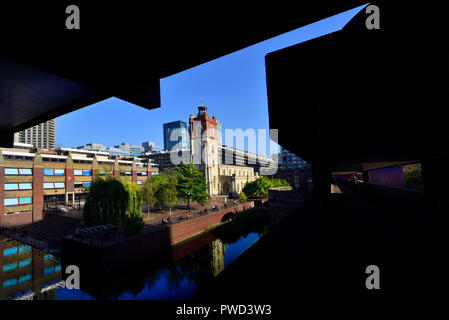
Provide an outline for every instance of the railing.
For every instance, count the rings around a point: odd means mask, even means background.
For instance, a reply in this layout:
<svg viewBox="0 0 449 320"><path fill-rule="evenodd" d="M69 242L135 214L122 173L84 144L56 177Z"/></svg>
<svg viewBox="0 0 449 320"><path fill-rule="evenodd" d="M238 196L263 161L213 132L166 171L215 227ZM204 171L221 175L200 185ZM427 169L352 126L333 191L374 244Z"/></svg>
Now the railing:
<svg viewBox="0 0 449 320"><path fill-rule="evenodd" d="M12 225L8 223L2 222L0 224L0 234L1 234L22 244L33 248L38 249L38 254L41 255L50 254L54 256L59 256L60 252L56 249L50 246L48 242L34 238L29 236L26 230L21 230L19 226Z"/></svg>

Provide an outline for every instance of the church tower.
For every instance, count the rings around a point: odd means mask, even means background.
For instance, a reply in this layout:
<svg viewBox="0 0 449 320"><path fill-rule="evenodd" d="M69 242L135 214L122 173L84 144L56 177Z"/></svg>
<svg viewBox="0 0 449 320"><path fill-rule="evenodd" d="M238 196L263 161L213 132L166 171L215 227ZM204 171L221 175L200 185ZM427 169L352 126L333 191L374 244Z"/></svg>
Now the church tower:
<svg viewBox="0 0 449 320"><path fill-rule="evenodd" d="M202 104L202 105L198 107L198 113L196 117L192 114L190 115L189 122L190 135L191 157L191 162L195 164L202 173L203 171L208 189L209 195L218 195L218 167L219 163L217 121L215 115L212 118L207 115L207 107Z"/></svg>

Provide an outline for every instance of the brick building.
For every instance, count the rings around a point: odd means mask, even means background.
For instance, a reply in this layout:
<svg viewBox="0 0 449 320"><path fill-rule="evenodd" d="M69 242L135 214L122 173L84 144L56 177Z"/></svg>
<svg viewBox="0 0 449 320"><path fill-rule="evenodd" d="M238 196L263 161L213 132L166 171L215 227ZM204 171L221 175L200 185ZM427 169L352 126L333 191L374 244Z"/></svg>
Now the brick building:
<svg viewBox="0 0 449 320"><path fill-rule="evenodd" d="M16 225L34 222L42 219L44 207L50 203L63 202L67 204L75 204L77 200L84 197L87 189L96 175L104 175L108 172L116 177L125 177L140 185L144 183L147 177L158 172L149 159L111 157L108 153L62 148L52 151L36 149L0 148L0 223Z"/></svg>

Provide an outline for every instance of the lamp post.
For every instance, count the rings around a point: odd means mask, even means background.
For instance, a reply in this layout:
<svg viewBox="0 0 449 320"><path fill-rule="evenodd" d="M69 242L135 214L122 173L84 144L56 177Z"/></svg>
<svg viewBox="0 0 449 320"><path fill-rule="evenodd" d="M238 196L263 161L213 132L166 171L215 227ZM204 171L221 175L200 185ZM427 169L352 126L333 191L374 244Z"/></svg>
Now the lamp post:
<svg viewBox="0 0 449 320"><path fill-rule="evenodd" d="M57 189L55 189L55 211L57 211Z"/></svg>
<svg viewBox="0 0 449 320"><path fill-rule="evenodd" d="M81 190L80 189L77 191L79 196L78 197L79 210L81 210L81 206L80 201L81 203L80 199L81 201L80 197L81 199Z"/></svg>
<svg viewBox="0 0 449 320"><path fill-rule="evenodd" d="M190 214L190 195L191 195L189 191L188 193L188 211Z"/></svg>

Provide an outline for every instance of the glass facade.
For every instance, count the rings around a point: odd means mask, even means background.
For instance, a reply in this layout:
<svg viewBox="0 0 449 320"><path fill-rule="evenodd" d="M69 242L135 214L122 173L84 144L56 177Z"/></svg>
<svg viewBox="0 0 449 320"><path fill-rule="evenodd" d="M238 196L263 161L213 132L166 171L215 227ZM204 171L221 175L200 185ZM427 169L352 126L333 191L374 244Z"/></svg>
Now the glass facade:
<svg viewBox="0 0 449 320"><path fill-rule="evenodd" d="M164 149L169 151L173 150L186 149L190 148L189 136L187 123L182 121L176 121L172 122L163 124Z"/></svg>

